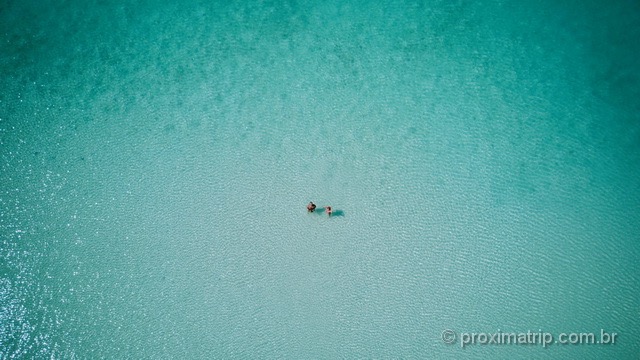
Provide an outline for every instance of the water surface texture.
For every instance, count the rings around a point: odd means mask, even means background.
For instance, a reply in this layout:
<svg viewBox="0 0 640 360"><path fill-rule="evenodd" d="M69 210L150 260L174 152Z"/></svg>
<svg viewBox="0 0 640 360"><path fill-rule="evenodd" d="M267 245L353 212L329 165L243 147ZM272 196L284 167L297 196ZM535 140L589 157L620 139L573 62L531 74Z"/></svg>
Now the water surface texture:
<svg viewBox="0 0 640 360"><path fill-rule="evenodd" d="M640 350L640 60L640 6L634 1L399 1L373 3L362 1L132 1L8 1L0 3L0 358L79 359L248 358L325 359L350 358L636 359ZM614 345L461 345L463 332L548 332L553 334L602 331L619 334ZM338 216L305 212L307 202L333 206ZM442 341L445 328L458 334L454 345Z"/></svg>

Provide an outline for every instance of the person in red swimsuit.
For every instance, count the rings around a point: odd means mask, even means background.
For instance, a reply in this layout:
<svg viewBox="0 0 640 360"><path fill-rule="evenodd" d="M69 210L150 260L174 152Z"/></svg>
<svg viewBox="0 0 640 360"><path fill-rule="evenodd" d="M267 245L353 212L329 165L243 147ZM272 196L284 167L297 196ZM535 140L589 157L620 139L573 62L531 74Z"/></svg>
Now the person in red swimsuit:
<svg viewBox="0 0 640 360"><path fill-rule="evenodd" d="M333 211L332 210L331 206L327 206L326 205L325 210L329 217L330 216L331 216Z"/></svg>

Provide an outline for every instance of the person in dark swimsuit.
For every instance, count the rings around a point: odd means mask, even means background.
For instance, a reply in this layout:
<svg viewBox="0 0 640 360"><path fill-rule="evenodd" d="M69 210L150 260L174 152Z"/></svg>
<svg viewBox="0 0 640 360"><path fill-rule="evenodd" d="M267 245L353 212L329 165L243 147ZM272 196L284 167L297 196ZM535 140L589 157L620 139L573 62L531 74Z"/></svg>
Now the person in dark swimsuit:
<svg viewBox="0 0 640 360"><path fill-rule="evenodd" d="M316 205L312 202L310 202L307 206L308 213L309 212L314 212L316 208Z"/></svg>
<svg viewBox="0 0 640 360"><path fill-rule="evenodd" d="M330 216L331 216L333 211L332 210L331 206L327 206L326 205L325 210L329 217Z"/></svg>

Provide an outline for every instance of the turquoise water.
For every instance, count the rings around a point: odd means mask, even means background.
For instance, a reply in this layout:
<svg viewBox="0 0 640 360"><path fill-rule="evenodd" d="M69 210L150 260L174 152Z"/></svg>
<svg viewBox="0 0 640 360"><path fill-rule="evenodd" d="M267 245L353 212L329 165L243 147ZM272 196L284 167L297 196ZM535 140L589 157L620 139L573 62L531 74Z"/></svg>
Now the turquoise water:
<svg viewBox="0 0 640 360"><path fill-rule="evenodd" d="M640 45L640 9L635 2L510 2L500 1L366 2L273 2L239 3L142 1L133 6L110 1L6 1L0 7L0 358L285 358L296 359L371 358L497 358L612 359L637 358L640 348L640 269ZM599 332L619 333L615 345L461 345L462 332ZM309 200L341 211L338 217L305 213ZM441 338L445 328L457 332L457 343L448 346Z"/></svg>

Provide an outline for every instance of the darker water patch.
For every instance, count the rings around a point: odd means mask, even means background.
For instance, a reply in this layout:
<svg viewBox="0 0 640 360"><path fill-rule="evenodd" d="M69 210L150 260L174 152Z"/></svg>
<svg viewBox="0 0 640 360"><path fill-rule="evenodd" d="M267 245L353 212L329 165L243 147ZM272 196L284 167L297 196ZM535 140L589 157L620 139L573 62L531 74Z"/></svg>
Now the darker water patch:
<svg viewBox="0 0 640 360"><path fill-rule="evenodd" d="M165 133L172 133L176 131L176 125L174 124L166 124L163 129Z"/></svg>

